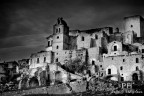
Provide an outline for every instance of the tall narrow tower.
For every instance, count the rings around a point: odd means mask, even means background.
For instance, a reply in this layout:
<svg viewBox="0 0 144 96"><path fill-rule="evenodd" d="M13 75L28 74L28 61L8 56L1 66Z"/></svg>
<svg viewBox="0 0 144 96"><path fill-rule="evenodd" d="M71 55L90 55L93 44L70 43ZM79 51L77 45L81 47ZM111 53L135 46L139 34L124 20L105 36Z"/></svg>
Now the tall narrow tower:
<svg viewBox="0 0 144 96"><path fill-rule="evenodd" d="M124 18L125 24L125 32L131 31L135 33L137 36L138 37L144 37L144 31L143 33L144 29L144 20L141 16L137 15L133 16L126 17Z"/></svg>
<svg viewBox="0 0 144 96"><path fill-rule="evenodd" d="M54 48L52 48L54 52L60 51L63 50L67 50L69 47L69 28L66 23L63 19L64 18L59 18L58 17L57 22L53 27L53 43L52 47Z"/></svg>

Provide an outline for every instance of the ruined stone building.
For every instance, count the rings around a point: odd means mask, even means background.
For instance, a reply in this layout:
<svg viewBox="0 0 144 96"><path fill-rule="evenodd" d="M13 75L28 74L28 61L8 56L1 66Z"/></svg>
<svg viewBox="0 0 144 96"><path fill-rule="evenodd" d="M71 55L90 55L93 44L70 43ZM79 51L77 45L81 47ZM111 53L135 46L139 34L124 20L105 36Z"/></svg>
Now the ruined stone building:
<svg viewBox="0 0 144 96"><path fill-rule="evenodd" d="M53 33L45 39L47 39L47 45L45 51L37 52L39 53L34 53L30 56L29 67L31 70L31 75L34 74L38 67L42 67L42 70L46 70L47 67L50 70L54 69L52 68L53 64L59 63L63 66L67 61L72 60L78 58L82 60L82 62L85 62L92 66L87 70L90 70L92 75L98 76L102 78L110 77L108 78L114 80L124 81L143 80L144 78L144 74L143 76L144 70L144 47L143 43L144 33L144 20L141 16L137 15L135 16L125 17L124 20L124 25L125 29L121 33L117 27L114 32L112 27L106 27L93 29L83 30L69 30L69 26L67 24L63 19L64 18L58 18L56 23L53 27Z"/></svg>

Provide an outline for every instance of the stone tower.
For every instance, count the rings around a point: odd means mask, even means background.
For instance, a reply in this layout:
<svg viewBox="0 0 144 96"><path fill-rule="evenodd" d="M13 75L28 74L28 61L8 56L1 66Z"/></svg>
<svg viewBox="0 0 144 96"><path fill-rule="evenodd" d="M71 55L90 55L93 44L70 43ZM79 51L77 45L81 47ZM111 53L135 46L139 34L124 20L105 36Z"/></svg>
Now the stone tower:
<svg viewBox="0 0 144 96"><path fill-rule="evenodd" d="M144 29L144 20L141 16L137 15L133 16L126 17L124 18L125 28L125 32L132 31L134 32L135 35L136 33L137 37L144 37L144 31L143 33Z"/></svg>
<svg viewBox="0 0 144 96"><path fill-rule="evenodd" d="M53 43L52 48L54 52L60 51L63 50L68 50L69 46L69 28L66 23L63 19L64 18L59 18L58 17L57 22L53 27Z"/></svg>

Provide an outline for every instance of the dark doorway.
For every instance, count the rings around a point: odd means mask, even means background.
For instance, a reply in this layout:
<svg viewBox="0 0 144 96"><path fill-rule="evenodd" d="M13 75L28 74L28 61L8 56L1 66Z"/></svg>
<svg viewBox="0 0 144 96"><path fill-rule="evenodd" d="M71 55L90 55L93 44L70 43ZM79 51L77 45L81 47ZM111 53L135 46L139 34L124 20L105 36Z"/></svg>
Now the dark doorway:
<svg viewBox="0 0 144 96"><path fill-rule="evenodd" d="M136 73L135 72L132 76L132 80L134 81L138 81L138 74Z"/></svg>
<svg viewBox="0 0 144 96"><path fill-rule="evenodd" d="M29 82L29 86L32 87L38 87L39 86L39 82L37 78L36 77L32 77Z"/></svg>

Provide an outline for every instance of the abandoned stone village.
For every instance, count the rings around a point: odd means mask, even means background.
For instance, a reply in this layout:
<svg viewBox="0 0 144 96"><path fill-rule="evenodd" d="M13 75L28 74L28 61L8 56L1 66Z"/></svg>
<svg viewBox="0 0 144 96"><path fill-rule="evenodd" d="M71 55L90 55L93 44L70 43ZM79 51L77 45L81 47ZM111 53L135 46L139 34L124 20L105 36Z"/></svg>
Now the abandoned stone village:
<svg viewBox="0 0 144 96"><path fill-rule="evenodd" d="M144 79L144 24L144 20L142 16L136 15L134 16L124 17L123 22L124 20L124 31L120 32L118 27L114 29L111 27L107 27L99 28L84 30L69 30L69 27L66 22L63 18L58 18L55 25L53 27L53 34L52 34L46 38L47 44L45 49L41 51L36 53L32 53L28 59L17 60L19 61L4 62L0 64L0 80L1 84L5 84L11 82L17 82L17 88L22 89L41 86L49 86L58 84L62 83L67 84L72 84L73 81L79 81L85 78L88 82L91 77L95 76L97 78L105 79L109 79L115 81L143 81Z"/></svg>

